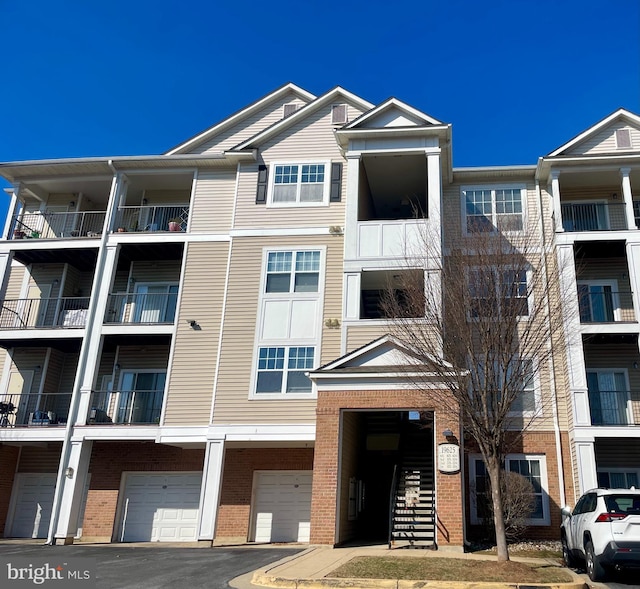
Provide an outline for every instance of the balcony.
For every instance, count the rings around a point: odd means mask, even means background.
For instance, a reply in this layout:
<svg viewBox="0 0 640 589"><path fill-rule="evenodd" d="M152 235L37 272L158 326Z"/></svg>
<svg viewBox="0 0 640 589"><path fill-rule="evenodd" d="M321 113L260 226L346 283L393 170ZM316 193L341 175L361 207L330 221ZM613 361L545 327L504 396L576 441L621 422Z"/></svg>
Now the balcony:
<svg viewBox="0 0 640 589"><path fill-rule="evenodd" d="M84 211L80 212L64 212L30 213L13 216L13 230L10 239L54 239L88 237L98 237L102 232L105 220L106 211Z"/></svg>
<svg viewBox="0 0 640 589"><path fill-rule="evenodd" d="M68 393L24 394L0 395L0 427L31 427L54 426L64 426L67 421L72 394Z"/></svg>
<svg viewBox="0 0 640 589"><path fill-rule="evenodd" d="M622 391L618 390L610 391L593 391L589 390L589 399L591 422L592 426L621 426L636 425L640 422L634 417L632 409L631 394L629 391Z"/></svg>
<svg viewBox="0 0 640 589"><path fill-rule="evenodd" d="M114 227L117 232L154 232L163 231L182 232L186 231L189 215L189 204L179 204L181 205L161 206L125 206L119 207Z"/></svg>
<svg viewBox="0 0 640 589"><path fill-rule="evenodd" d="M359 258L384 258L393 257L398 258L409 257L424 248L425 220L391 220L359 221L357 227L357 250Z"/></svg>
<svg viewBox="0 0 640 589"><path fill-rule="evenodd" d="M633 304L632 291L613 291L610 286L579 284L578 291L580 322L584 324L626 322L636 322Z"/></svg>
<svg viewBox="0 0 640 589"><path fill-rule="evenodd" d="M175 319L178 291L177 285L155 287L151 286L147 289L160 288L166 292L155 293L151 292L139 293L110 294L104 321L107 324L173 324Z"/></svg>
<svg viewBox="0 0 640 589"><path fill-rule="evenodd" d="M87 425L108 425L159 424L164 397L164 390L125 390L123 391L96 391L92 392L87 420Z"/></svg>
<svg viewBox="0 0 640 589"><path fill-rule="evenodd" d="M3 301L0 310L0 330L59 328L85 328L89 297L64 297L62 298L8 299Z"/></svg>
<svg viewBox="0 0 640 589"><path fill-rule="evenodd" d="M561 207L563 230L569 232L602 231L611 231L624 230L628 229L625 203L597 202L591 203L563 203Z"/></svg>

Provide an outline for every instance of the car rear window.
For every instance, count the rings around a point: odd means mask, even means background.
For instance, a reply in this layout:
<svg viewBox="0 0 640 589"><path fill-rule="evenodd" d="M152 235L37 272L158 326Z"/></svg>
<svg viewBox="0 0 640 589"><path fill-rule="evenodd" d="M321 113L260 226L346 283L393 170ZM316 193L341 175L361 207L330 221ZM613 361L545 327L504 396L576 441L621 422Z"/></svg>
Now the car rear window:
<svg viewBox="0 0 640 589"><path fill-rule="evenodd" d="M608 495L604 497L608 513L629 513L640 514L640 495L626 494L617 494L615 495Z"/></svg>

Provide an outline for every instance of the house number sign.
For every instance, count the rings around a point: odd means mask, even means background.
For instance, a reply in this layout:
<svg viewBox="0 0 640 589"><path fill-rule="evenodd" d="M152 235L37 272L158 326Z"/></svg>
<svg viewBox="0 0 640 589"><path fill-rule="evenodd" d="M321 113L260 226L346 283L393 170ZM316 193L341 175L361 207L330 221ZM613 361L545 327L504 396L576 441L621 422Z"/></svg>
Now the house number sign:
<svg viewBox="0 0 640 589"><path fill-rule="evenodd" d="M455 473L460 471L460 454L458 445L450 443L443 443L438 445L438 468L440 472L447 473Z"/></svg>

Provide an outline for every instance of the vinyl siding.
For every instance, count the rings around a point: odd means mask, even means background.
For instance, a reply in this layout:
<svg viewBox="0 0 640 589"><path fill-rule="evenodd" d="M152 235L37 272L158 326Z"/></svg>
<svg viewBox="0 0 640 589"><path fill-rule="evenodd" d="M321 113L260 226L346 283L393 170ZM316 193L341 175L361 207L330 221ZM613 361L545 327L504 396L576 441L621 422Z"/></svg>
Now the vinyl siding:
<svg viewBox="0 0 640 589"><path fill-rule="evenodd" d="M320 362L324 363L339 356L340 342L340 330L324 327L325 318L338 318L342 316L341 305L343 241L341 237L296 237L284 236L277 238L237 238L233 240L231 267L220 370L215 400L214 423L221 424L244 423L307 423L315 421L315 399L277 399L261 400L249 399L252 362L255 351L255 338L262 267L262 247L276 247L307 248L326 245L325 293L322 322L322 352Z"/></svg>
<svg viewBox="0 0 640 589"><path fill-rule="evenodd" d="M11 371L25 372L26 371L33 371L33 379L29 393L38 393L39 388L42 377L42 366L44 365L46 354L46 348L19 348L14 350L13 355L13 365Z"/></svg>
<svg viewBox="0 0 640 589"><path fill-rule="evenodd" d="M229 243L189 243L187 252L174 352L169 379L168 397L166 403L165 425L203 425L209 423L215 375L228 254ZM201 329L192 329L186 320L196 320Z"/></svg>
<svg viewBox="0 0 640 589"><path fill-rule="evenodd" d="M582 282L591 280L596 281L603 281L608 280L615 281L617 284L619 311L619 321L635 322L636 320L631 293L631 285L629 277L629 270L626 259L621 258L608 258L586 259L578 266L577 277L577 282Z"/></svg>
<svg viewBox="0 0 640 589"><path fill-rule="evenodd" d="M343 163L341 202L330 203L326 206L271 207L266 204L255 204L258 170L257 164L243 166L240 172L236 210L235 228L264 227L297 227L343 225L347 178L347 166L334 137L334 127L331 123L331 105L327 105L318 111L298 122L281 135L262 145L260 149L260 154L266 166L273 162L288 162L292 163L304 161L331 162ZM351 120L362 112L351 106L348 111ZM269 182L273 182L273 170L269 169ZM329 174L331 169L327 169L324 173Z"/></svg>
<svg viewBox="0 0 640 589"><path fill-rule="evenodd" d="M619 439L597 439L595 445L596 462L598 469L617 468L627 468L631 470L638 470L638 465L640 465L640 440L624 439L624 451L621 451L621 440Z"/></svg>
<svg viewBox="0 0 640 589"><path fill-rule="evenodd" d="M12 265L9 278L7 282L7 287L5 293L5 299L18 299L21 295L21 290L26 270L25 266L21 266Z"/></svg>
<svg viewBox="0 0 640 589"><path fill-rule="evenodd" d="M276 102L268 104L248 118L237 125L229 129L224 131L191 150L190 153L214 153L223 151L243 142L259 132L277 122L283 118L283 105L291 103L305 104L295 93L291 92Z"/></svg>
<svg viewBox="0 0 640 589"><path fill-rule="evenodd" d="M345 353L355 350L390 332L389 326L382 322L377 322L374 324L368 324L365 320L361 324L355 325L350 325L346 327L347 331L347 341Z"/></svg>
<svg viewBox="0 0 640 589"><path fill-rule="evenodd" d="M17 471L21 473L56 473L58 470L58 465L60 460L62 444L54 442L50 442L44 447L37 447L23 446L21 449L20 457Z"/></svg>
<svg viewBox="0 0 640 589"><path fill-rule="evenodd" d="M608 126L596 134L570 149L565 153L568 155L593 155L609 153L624 152L640 149L640 129L631 126L623 122L618 122ZM617 148L615 133L617 129L627 129L630 131L631 143L631 148Z"/></svg>
<svg viewBox="0 0 640 589"><path fill-rule="evenodd" d="M190 190L181 190L145 190L143 197L147 199L147 206L188 205L190 198Z"/></svg>
<svg viewBox="0 0 640 589"><path fill-rule="evenodd" d="M203 172L199 174L196 186L191 216L190 233L215 233L226 232L231 228L236 185L236 172L235 167L233 171Z"/></svg>
<svg viewBox="0 0 640 589"><path fill-rule="evenodd" d="M181 265L181 260L159 260L157 261L138 261L132 262L131 271L131 277L138 283L172 283L179 284Z"/></svg>

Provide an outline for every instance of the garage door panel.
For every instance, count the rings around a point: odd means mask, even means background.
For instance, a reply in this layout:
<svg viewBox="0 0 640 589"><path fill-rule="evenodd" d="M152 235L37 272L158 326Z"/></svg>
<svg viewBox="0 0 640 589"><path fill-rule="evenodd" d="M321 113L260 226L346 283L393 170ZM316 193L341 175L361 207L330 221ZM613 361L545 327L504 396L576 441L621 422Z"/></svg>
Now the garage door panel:
<svg viewBox="0 0 640 589"><path fill-rule="evenodd" d="M56 474L48 473L39 475L25 474L19 475L16 487L16 500L12 525L8 535L12 537L31 538L46 538L48 533L56 481Z"/></svg>
<svg viewBox="0 0 640 589"><path fill-rule="evenodd" d="M257 473L256 488L254 507L255 542L309 542L311 500L311 483L312 473L308 471L297 471L292 473L274 472Z"/></svg>
<svg viewBox="0 0 640 589"><path fill-rule="evenodd" d="M127 511L124 515L122 540L127 541L192 541L197 539L197 523L202 474L129 474L125 488L125 501L127 505Z"/></svg>

